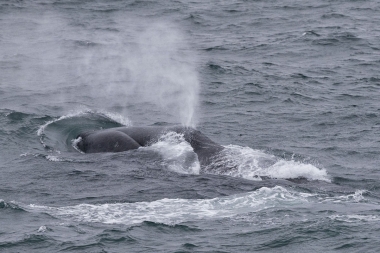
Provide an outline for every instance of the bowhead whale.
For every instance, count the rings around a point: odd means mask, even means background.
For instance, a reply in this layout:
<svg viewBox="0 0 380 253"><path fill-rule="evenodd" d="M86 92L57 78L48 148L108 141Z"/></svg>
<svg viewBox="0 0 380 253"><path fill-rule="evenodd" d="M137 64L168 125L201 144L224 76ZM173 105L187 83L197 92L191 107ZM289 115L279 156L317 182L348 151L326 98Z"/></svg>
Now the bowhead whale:
<svg viewBox="0 0 380 253"><path fill-rule="evenodd" d="M213 169L214 167L218 169L227 170L234 169L234 165L229 165L220 167L218 164L218 159L223 159L223 151L225 148L213 141L198 130L189 127L175 126L146 126L142 127L119 127L81 133L77 137L77 148L84 153L119 152L137 149L140 147L148 146L160 140L160 137L167 133L172 132L183 134L184 139L190 144L197 155L201 168ZM304 177L299 177L297 178L291 178L279 181L275 179L270 179L274 181L275 185L280 184L289 185L285 182L302 183L310 182ZM268 181L269 177L265 176L260 176L261 179L267 179L264 181ZM211 167L206 167L211 164Z"/></svg>
<svg viewBox="0 0 380 253"><path fill-rule="evenodd" d="M77 136L78 141L77 145L78 149L85 153L114 152L119 152L136 149L144 146L148 146L158 141L162 135L169 132L173 132L183 134L184 138L192 147L195 153L197 154L201 167L204 167L208 165L212 162L212 157L216 155L225 148L216 143L199 131L189 127L175 126L168 127L162 126L146 126L144 127L120 127L82 133Z"/></svg>

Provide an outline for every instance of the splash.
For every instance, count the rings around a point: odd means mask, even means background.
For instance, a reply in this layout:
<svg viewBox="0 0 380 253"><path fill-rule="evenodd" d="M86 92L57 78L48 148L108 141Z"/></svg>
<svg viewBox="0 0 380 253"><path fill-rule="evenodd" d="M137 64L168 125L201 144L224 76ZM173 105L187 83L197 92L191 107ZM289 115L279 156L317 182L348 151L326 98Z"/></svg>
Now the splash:
<svg viewBox="0 0 380 253"><path fill-rule="evenodd" d="M283 179L305 178L310 181L315 180L319 180L329 182L331 181L325 169L320 169L313 165L299 161L282 159L259 150L255 150L251 148L234 145L229 145L217 155L211 158L214 161L206 167L201 169L197 156L188 142L184 140L183 135L173 132L169 132L164 135L155 143L144 149L152 150L161 154L163 158L163 163L168 169L179 173L188 174L198 174L203 173L208 174L223 175L261 181L262 178Z"/></svg>
<svg viewBox="0 0 380 253"><path fill-rule="evenodd" d="M330 180L325 169L320 169L311 164L308 164L292 160L284 160L258 150L254 150L248 147L243 147L235 145L228 145L215 159L215 161L204 170L216 174L227 175L235 177L240 177L252 180L261 180L262 177L267 177L281 179L297 178L302 177L311 180L321 180L330 182Z"/></svg>
<svg viewBox="0 0 380 253"><path fill-rule="evenodd" d="M200 165L196 155L193 150L189 143L185 141L183 134L173 132L169 132L160 137L158 141L149 147L145 148L147 149L155 151L161 154L164 159L164 163L169 169L178 173L187 174L199 174L200 170Z"/></svg>

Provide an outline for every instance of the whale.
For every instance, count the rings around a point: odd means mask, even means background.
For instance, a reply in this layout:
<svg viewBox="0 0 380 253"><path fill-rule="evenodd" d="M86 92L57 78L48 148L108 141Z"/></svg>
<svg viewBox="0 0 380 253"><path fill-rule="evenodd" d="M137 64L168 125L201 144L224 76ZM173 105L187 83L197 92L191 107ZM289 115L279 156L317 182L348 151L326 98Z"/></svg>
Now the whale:
<svg viewBox="0 0 380 253"><path fill-rule="evenodd" d="M143 126L139 127L118 127L99 130L86 131L79 134L76 139L76 148L83 153L121 152L149 146L159 141L162 136L168 133L173 132L183 135L185 141L189 143L197 155L202 171L207 172L217 169L219 171L227 171L232 169L236 169L233 164L220 163L220 159L223 159L225 148L212 140L200 131L190 127L176 126ZM304 177L280 179L276 179L265 176L259 176L263 180L267 182L261 185L269 187L273 182L273 186L280 185L289 186L289 183L300 184L306 184L315 187L319 186L328 189L336 186L336 185L317 180L311 182Z"/></svg>
<svg viewBox="0 0 380 253"><path fill-rule="evenodd" d="M84 153L118 152L120 152L137 149L141 147L149 146L158 141L160 137L167 133L172 132L182 134L186 142L190 144L197 156L201 167L205 167L212 163L214 157L218 155L224 148L224 147L209 138L198 130L190 127L176 126L143 126L141 127L119 127L99 130L89 131L81 133L77 136L77 148Z"/></svg>

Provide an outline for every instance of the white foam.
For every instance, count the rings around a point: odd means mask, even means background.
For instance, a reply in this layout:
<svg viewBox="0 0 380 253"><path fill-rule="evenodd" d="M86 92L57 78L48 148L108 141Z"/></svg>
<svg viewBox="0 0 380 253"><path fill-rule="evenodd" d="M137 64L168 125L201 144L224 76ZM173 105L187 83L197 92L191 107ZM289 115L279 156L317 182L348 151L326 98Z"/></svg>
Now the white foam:
<svg viewBox="0 0 380 253"><path fill-rule="evenodd" d="M212 171L213 173L218 174L229 175L235 177L240 177L252 180L260 180L263 176L272 178L283 179L303 177L309 180L321 180L330 182L330 180L325 169L320 169L311 164L304 163L292 160L288 161L263 152L261 151L252 149L248 147L243 147L235 145L228 145L216 158L214 163L209 166L206 170Z"/></svg>
<svg viewBox="0 0 380 253"><path fill-rule="evenodd" d="M78 138L72 140L72 147L79 152L84 154L85 153L78 148L78 144L82 139L82 137L78 137Z"/></svg>
<svg viewBox="0 0 380 253"><path fill-rule="evenodd" d="M363 221L366 222L380 221L380 217L377 215L370 215L352 214L347 214L345 215L333 215L329 216L330 219L349 223L353 223L358 222L362 223Z"/></svg>
<svg viewBox="0 0 380 253"><path fill-rule="evenodd" d="M173 132L169 132L160 137L159 141L153 144L149 147L147 149L153 150L161 154L164 159L166 166L171 170L179 173L188 174L199 174L200 170L200 165L196 155L193 151L192 147L189 143L185 141L183 134Z"/></svg>
<svg viewBox="0 0 380 253"><path fill-rule="evenodd" d="M332 202L336 203L347 202L359 203L360 202L365 202L367 201L363 195L363 194L367 192L366 190L356 190L355 193L346 195L336 196L328 197L330 196L319 197L320 202Z"/></svg>
<svg viewBox="0 0 380 253"><path fill-rule="evenodd" d="M262 210L278 206L296 205L297 204L302 205L308 201L307 198L312 195L304 193L291 192L280 186L272 188L263 187L255 191L226 197L209 199L163 199L151 202L124 203L95 205L85 204L63 207L53 207L33 205L32 203L24 208L34 211L47 213L55 217L67 220L73 220L77 222L95 222L115 224L134 224L148 221L172 225L187 221L203 219L218 219Z"/></svg>
<svg viewBox="0 0 380 253"><path fill-rule="evenodd" d="M46 226L41 226L38 230L37 232L42 233L46 232L47 228Z"/></svg>
<svg viewBox="0 0 380 253"><path fill-rule="evenodd" d="M330 180L327 175L326 169L320 169L310 164L305 164L300 162L293 161L280 160L271 166L266 169L268 176L275 178L295 178L302 177L306 178L310 180L320 180L330 182Z"/></svg>
<svg viewBox="0 0 380 253"><path fill-rule="evenodd" d="M46 158L48 161L57 162L67 161L65 159L55 156L51 155L47 155Z"/></svg>
<svg viewBox="0 0 380 253"><path fill-rule="evenodd" d="M228 145L218 156L214 157L214 162L202 171L206 173L221 175L226 175L234 177L239 177L251 180L261 180L261 177L267 177L280 179L297 178L302 177L311 180L321 180L331 182L325 169L320 169L311 164L301 162L292 160L285 160L259 150L255 150L251 148L234 145ZM200 165L196 155L189 143L185 141L183 135L173 132L169 132L161 137L158 142L147 148L160 153L163 157L168 168L179 173L196 174L200 174Z"/></svg>

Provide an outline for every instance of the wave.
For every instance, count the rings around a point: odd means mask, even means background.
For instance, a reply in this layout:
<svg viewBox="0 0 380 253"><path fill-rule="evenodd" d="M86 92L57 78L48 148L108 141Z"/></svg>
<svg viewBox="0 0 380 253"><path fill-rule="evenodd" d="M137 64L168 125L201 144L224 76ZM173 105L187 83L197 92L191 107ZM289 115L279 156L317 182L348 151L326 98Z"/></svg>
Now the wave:
<svg viewBox="0 0 380 253"><path fill-rule="evenodd" d="M349 223L353 223L360 222L358 223L367 222L376 222L380 221L380 216L376 215L372 215L368 214L369 215L361 214L351 214L347 215L332 215L328 217L332 220Z"/></svg>
<svg viewBox="0 0 380 253"><path fill-rule="evenodd" d="M56 119L48 121L43 125L41 125L37 131L37 135L40 136L44 134L46 128L50 125L57 122L67 119L69 119L77 117L82 117L90 115L95 115L99 118L103 117L120 124L121 125L127 126L131 126L131 121L127 118L123 117L123 116L116 113L112 113L104 111L94 111L87 109L89 110L81 110L72 112L66 115L64 115Z"/></svg>
<svg viewBox="0 0 380 253"><path fill-rule="evenodd" d="M7 202L2 199L0 199L0 210L3 209L11 209L17 211L25 211L25 210L13 201L9 202Z"/></svg>
<svg viewBox="0 0 380 253"><path fill-rule="evenodd" d="M55 217L66 220L72 220L77 222L81 222L115 224L124 224L128 225L141 223L147 221L171 225L189 221L204 219L217 219L234 216L240 214L260 211L264 209L272 208L278 206L291 206L308 202L307 198L312 194L305 193L291 192L280 186L269 188L264 187L252 192L225 197L209 199L163 199L150 202L123 203L91 205L93 204L82 204L73 206L61 207L54 207L35 205L33 204L22 207L29 211L47 213Z"/></svg>
<svg viewBox="0 0 380 253"><path fill-rule="evenodd" d="M379 203L372 203L372 205L364 205L369 201L364 198L359 201L353 199L346 195L331 197L338 200L345 199L343 203L332 201L332 205L324 206L324 199L323 195L315 193L304 193L286 189L280 186L276 186L272 188L263 187L255 191L223 197L219 197L211 199L162 199L150 202L121 203L105 204L82 204L71 206L58 207L30 204L31 205L17 204L26 211L33 212L45 213L59 219L81 223L95 223L131 225L146 222L151 222L169 225L174 225L190 221L219 219L249 216L253 213L272 211L294 208L302 208L306 206L315 206L316 209L324 208L341 210L341 206L352 205L353 211L349 213L338 213L327 216L331 219L349 222L362 221L377 221L380 219L378 215L355 214L355 209L358 204L365 209L369 210L378 207ZM354 194L360 195L360 190Z"/></svg>
<svg viewBox="0 0 380 253"><path fill-rule="evenodd" d="M44 148L52 152L59 153L64 150L71 150L74 148L73 141L77 136L80 133L84 131L99 130L99 129L123 126L128 126L132 125L129 119L118 114L104 111L78 110L46 122L37 129L37 134L40 138L40 142Z"/></svg>

